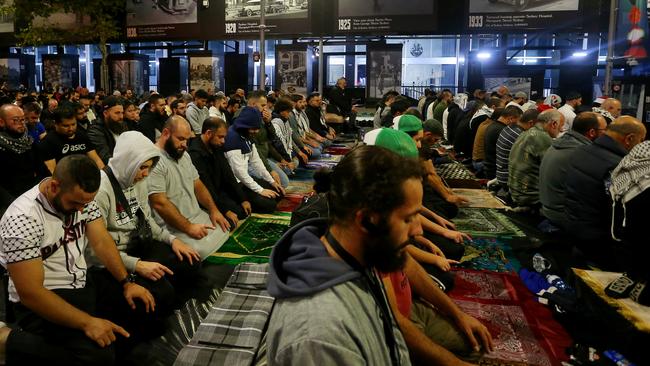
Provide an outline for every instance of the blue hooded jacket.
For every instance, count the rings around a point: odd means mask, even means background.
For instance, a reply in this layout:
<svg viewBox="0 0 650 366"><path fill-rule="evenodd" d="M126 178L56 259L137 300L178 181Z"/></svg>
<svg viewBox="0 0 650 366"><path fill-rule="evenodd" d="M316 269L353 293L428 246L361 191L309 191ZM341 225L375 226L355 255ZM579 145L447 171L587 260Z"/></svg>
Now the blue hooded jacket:
<svg viewBox="0 0 650 366"><path fill-rule="evenodd" d="M262 117L261 113L258 109L251 107L245 107L241 112L239 116L234 120L232 125L229 129L225 139L223 150L226 152L239 149L243 154L247 154L251 152L253 142L242 136L240 132L246 129L261 129Z"/></svg>

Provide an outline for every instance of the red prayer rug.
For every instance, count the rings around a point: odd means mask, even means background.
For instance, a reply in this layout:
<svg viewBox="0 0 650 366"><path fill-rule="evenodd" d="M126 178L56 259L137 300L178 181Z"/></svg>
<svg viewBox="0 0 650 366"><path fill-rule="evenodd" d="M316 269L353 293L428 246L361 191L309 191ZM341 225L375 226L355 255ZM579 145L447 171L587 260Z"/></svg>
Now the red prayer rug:
<svg viewBox="0 0 650 366"><path fill-rule="evenodd" d="M277 211L282 212L292 212L299 206L306 195L307 194L299 194L287 193L279 203L278 202Z"/></svg>
<svg viewBox="0 0 650 366"><path fill-rule="evenodd" d="M455 286L449 295L464 312L480 320L489 330L492 335L495 346L494 352L486 355L480 365L515 365L560 366L562 361L568 360L564 350L572 344L571 338L561 325L555 321L550 310L538 302L515 274L460 269L455 271Z"/></svg>

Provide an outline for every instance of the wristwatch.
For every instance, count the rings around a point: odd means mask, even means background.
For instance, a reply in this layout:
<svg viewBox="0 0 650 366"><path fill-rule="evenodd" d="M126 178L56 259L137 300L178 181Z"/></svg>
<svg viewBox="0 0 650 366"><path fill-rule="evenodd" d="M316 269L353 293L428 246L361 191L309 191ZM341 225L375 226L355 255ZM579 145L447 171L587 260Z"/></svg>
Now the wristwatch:
<svg viewBox="0 0 650 366"><path fill-rule="evenodd" d="M132 273L129 273L126 277L119 282L119 284L123 286L128 283L134 283L136 279L136 275Z"/></svg>

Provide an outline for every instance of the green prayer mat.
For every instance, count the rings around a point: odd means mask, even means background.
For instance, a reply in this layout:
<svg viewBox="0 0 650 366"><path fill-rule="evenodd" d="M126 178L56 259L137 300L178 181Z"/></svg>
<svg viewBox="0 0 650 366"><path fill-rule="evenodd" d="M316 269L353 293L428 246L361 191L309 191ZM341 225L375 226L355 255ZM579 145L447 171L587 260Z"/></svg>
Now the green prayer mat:
<svg viewBox="0 0 650 366"><path fill-rule="evenodd" d="M467 233L474 237L525 237L524 233L504 215L493 209L477 208L460 208L458 216L452 220L456 225L457 230L463 232Z"/></svg>
<svg viewBox="0 0 650 366"><path fill-rule="evenodd" d="M496 272L512 272L517 273L521 267L519 260L515 256L511 246L496 238L476 238L471 242L467 241L464 243L465 247L465 253L460 261L462 268L478 270L486 270Z"/></svg>
<svg viewBox="0 0 650 366"><path fill-rule="evenodd" d="M269 215L257 214L253 214L242 222L236 230L231 233L230 237L222 247L205 260L215 264L230 264L235 265L246 262L253 263L267 263L273 247L290 226L291 213L278 213Z"/></svg>

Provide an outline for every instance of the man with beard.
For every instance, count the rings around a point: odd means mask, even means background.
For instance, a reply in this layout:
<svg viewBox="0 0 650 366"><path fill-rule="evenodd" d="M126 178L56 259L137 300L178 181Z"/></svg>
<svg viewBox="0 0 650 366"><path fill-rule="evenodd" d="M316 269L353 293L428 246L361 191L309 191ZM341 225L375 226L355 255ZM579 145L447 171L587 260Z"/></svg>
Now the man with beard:
<svg viewBox="0 0 650 366"><path fill-rule="evenodd" d="M44 138L46 134L46 130L43 124L39 121L41 112L42 110L39 104L35 102L24 104L22 108L24 112L27 125L28 132L34 141L34 143L38 143Z"/></svg>
<svg viewBox="0 0 650 366"><path fill-rule="evenodd" d="M161 226L166 225L171 234L177 237L199 252L202 260L221 247L228 237L231 225L216 206L209 192L201 181L198 173L191 160L189 154L185 154L192 131L188 122L180 116L173 116L168 120L156 145L161 151L161 158L148 178L149 198L152 207L156 214L156 222ZM207 209L207 213L201 209L201 206Z"/></svg>
<svg viewBox="0 0 650 366"><path fill-rule="evenodd" d="M94 97L94 96L87 94L80 96L80 100L79 102L84 108L86 115L86 119L91 123L93 123L97 118L95 114L93 109L91 107Z"/></svg>
<svg viewBox="0 0 650 366"><path fill-rule="evenodd" d="M421 207L422 194L421 171L417 160L404 158L386 149L373 146L364 146L351 151L337 166L331 174L322 176L328 183L329 222L324 219L309 220L289 230L273 249L267 286L269 293L277 299L268 330L268 351L270 364L311 364L315 353L326 364L410 365L410 360L404 337L412 334L397 319L387 298L379 274L403 270L410 277L419 279L412 282L414 286L427 286L418 289L439 312L456 321L477 349L474 333L479 332L485 348L491 348L486 329L474 319L465 315L433 285L429 277L403 249L415 238L423 233L418 217ZM437 356L443 365L452 364L453 356L440 347L425 339L420 339L419 348L413 348L414 359Z"/></svg>
<svg viewBox="0 0 650 366"><path fill-rule="evenodd" d="M262 129L262 113L255 107L245 107L229 129L224 144L224 150L230 166L237 180L241 184L246 198L253 206L254 212L270 213L276 210L277 202L284 193L284 189L269 172L262 161L253 138Z"/></svg>
<svg viewBox="0 0 650 366"><path fill-rule="evenodd" d="M44 163L52 174L55 170L56 164L67 155L82 154L86 155L93 160L100 169L103 169L104 164L98 155L93 144L83 130L79 129L72 104L68 104L58 108L55 114L55 122L54 131L48 134L39 145L40 154Z"/></svg>
<svg viewBox="0 0 650 366"><path fill-rule="evenodd" d="M199 135L201 132L202 122L209 117L209 111L207 105L209 95L204 89L200 89L195 92L194 96L194 100L187 105L186 116L187 120L190 124L195 135Z"/></svg>
<svg viewBox="0 0 650 366"><path fill-rule="evenodd" d="M209 104L211 104L209 111L209 117L215 117L220 118L225 120L225 112L227 108L227 101L225 95L214 95L209 98Z"/></svg>
<svg viewBox="0 0 650 366"><path fill-rule="evenodd" d="M166 100L160 94L154 94L149 97L148 102L142 109L139 122L137 127L139 131L153 142L155 143L163 128L168 117L166 110Z"/></svg>
<svg viewBox="0 0 650 366"><path fill-rule="evenodd" d="M170 106L171 108L171 115L174 116L180 116L184 118L186 113L187 105L182 99L177 99L172 102Z"/></svg>
<svg viewBox="0 0 650 366"><path fill-rule="evenodd" d="M84 364L109 365L116 363L113 344L117 338L130 337L126 330L113 322L112 314L100 312L100 308L106 299L122 299L123 306L136 310L144 306L143 312L153 311L156 304L150 292L133 282L122 262L115 244L101 221L101 214L94 199L100 184L100 172L94 162L86 156L76 155L64 158L58 165L52 177L45 179L14 201L0 221L0 261L9 273L8 297L18 325L13 329L0 327L0 346L8 364L43 364L55 362L62 365ZM119 286L113 291L98 287L87 269L84 253L88 243Z"/></svg>
<svg viewBox="0 0 650 366"><path fill-rule="evenodd" d="M110 96L103 100L103 119L98 119L91 126L88 131L88 137L95 147L100 158L105 165L112 156L115 145L116 137L123 132L128 130L128 126L123 121L124 110L122 101L120 97Z"/></svg>
<svg viewBox="0 0 650 366"><path fill-rule="evenodd" d="M0 181L0 213L4 212L14 199L35 185L43 178L50 174L42 163L33 145L33 140L27 132L24 113L21 108L12 104L6 104L0 107L0 171L7 172Z"/></svg>
<svg viewBox="0 0 650 366"><path fill-rule="evenodd" d="M251 214L252 210L251 202L247 200L231 169L224 152L223 147L228 130L228 126L222 118L211 117L204 121L201 136L192 140L189 145L188 152L199 174L201 180L205 185L214 201L225 213L226 218L236 227L239 220L245 218Z"/></svg>
<svg viewBox="0 0 650 366"><path fill-rule="evenodd" d="M77 122L77 126L82 128L86 132L90 126L90 122L87 117L85 107L80 103L72 103L71 106L75 112L75 118Z"/></svg>
<svg viewBox="0 0 650 366"><path fill-rule="evenodd" d="M239 111L240 108L242 103L240 99L239 98L235 98L233 97L228 100L227 106L225 111L224 112L224 116L225 116L224 120L228 123L229 126L232 125L234 118L235 114Z"/></svg>

